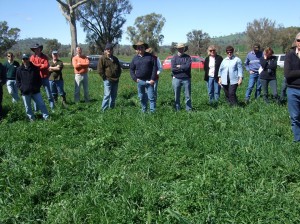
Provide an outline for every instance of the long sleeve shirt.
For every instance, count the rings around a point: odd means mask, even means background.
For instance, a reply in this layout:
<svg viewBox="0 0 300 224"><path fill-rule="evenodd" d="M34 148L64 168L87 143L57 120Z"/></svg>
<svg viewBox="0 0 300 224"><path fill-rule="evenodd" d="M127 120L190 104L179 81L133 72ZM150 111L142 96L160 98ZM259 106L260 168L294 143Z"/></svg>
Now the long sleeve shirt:
<svg viewBox="0 0 300 224"><path fill-rule="evenodd" d="M6 61L4 65L4 66L6 69L6 76L7 80L15 80L16 78L16 73L17 69L20 65L19 62L15 61L11 62L11 63L7 61Z"/></svg>
<svg viewBox="0 0 300 224"><path fill-rule="evenodd" d="M260 59L260 63L263 69L259 76L261 80L262 79L267 80L272 80L276 79L276 75L277 63L276 58L277 57L273 56L267 59L262 58Z"/></svg>
<svg viewBox="0 0 300 224"><path fill-rule="evenodd" d="M229 74L230 84L231 85L237 84L239 79L243 77L243 72L242 63L241 59L235 56L233 56L230 58L228 57L224 58L220 66L219 73L218 77L221 78L222 85L228 85L227 81L227 77Z"/></svg>
<svg viewBox="0 0 300 224"><path fill-rule="evenodd" d="M192 61L190 56L186 54L181 54L183 55L175 55L171 60L171 69L173 77L181 79L184 78L191 78L191 65ZM178 69L177 65L181 65L180 66Z"/></svg>
<svg viewBox="0 0 300 224"><path fill-rule="evenodd" d="M81 56L77 55L72 58L72 64L74 68L74 73L77 74L83 75L88 73L89 59L85 56Z"/></svg>
<svg viewBox="0 0 300 224"><path fill-rule="evenodd" d="M258 51L256 54L254 51L252 51L248 53L245 60L245 67L248 72L252 71L253 72L257 74L260 66L260 60L263 56L263 55L262 51Z"/></svg>
<svg viewBox="0 0 300 224"><path fill-rule="evenodd" d="M40 56L36 55L32 55L30 58L30 62L32 62L34 66L38 67L41 78L48 78L49 76L49 72L48 70L49 66L48 57L44 54L42 52Z"/></svg>
<svg viewBox="0 0 300 224"><path fill-rule="evenodd" d="M134 56L131 63L130 64L130 74L133 80L136 81L139 79L146 81L149 80L154 80L156 79L157 71L157 61L150 53L146 52L145 53L143 56L139 55Z"/></svg>
<svg viewBox="0 0 300 224"><path fill-rule="evenodd" d="M284 65L284 74L286 78L287 84L288 87L300 89L300 60L297 54L300 54L300 51L294 48L289 52L286 55Z"/></svg>

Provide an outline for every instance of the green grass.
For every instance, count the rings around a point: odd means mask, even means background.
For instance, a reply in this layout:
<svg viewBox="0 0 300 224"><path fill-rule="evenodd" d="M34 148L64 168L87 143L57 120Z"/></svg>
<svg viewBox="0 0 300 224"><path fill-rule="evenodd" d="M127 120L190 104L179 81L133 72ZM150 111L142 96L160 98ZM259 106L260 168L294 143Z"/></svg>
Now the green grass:
<svg viewBox="0 0 300 224"><path fill-rule="evenodd" d="M44 122L41 118L33 123L27 121L22 103L13 106L4 86L4 108L6 115L0 126L0 223L161 223L300 223L300 179L299 170L300 166L299 145L294 144L286 105L266 104L261 100L253 101L248 105L232 108L225 103L223 91L219 106L215 108L208 105L208 100L206 86L203 80L203 71L193 70L192 91L192 102L195 110L189 114L183 110L177 113L173 112L173 96L169 71L163 71L160 79L157 112L153 114L142 114L137 96L136 85L131 79L128 71L124 71L120 81L117 107L104 113L100 112L103 90L102 82L95 72L90 73L89 78L91 103L73 104L74 80L72 69L66 67L64 71L65 85L69 106L65 109L58 106L55 113L51 114L51 120ZM241 101L244 97L248 78L246 73L244 83L238 90L238 96ZM278 69L278 85L281 86L283 70Z"/></svg>

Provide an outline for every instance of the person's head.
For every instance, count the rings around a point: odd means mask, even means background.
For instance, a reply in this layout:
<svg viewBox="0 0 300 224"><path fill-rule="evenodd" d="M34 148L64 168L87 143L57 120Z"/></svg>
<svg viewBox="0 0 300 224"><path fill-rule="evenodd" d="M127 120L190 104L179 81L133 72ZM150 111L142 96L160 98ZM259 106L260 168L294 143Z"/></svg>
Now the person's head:
<svg viewBox="0 0 300 224"><path fill-rule="evenodd" d="M217 48L213 45L210 45L207 50L208 55L211 56L215 56L217 54L216 49Z"/></svg>
<svg viewBox="0 0 300 224"><path fill-rule="evenodd" d="M256 43L253 45L253 50L256 54L259 50L260 52L260 44Z"/></svg>
<svg viewBox="0 0 300 224"><path fill-rule="evenodd" d="M234 52L234 48L233 47L229 45L229 46L226 47L226 53L229 58L231 58L233 56Z"/></svg>
<svg viewBox="0 0 300 224"><path fill-rule="evenodd" d="M108 42L105 46L104 53L108 56L114 55L113 54L113 44L109 43Z"/></svg>
<svg viewBox="0 0 300 224"><path fill-rule="evenodd" d="M52 53L52 58L55 59L53 60L58 59L58 51L57 50L53 50Z"/></svg>
<svg viewBox="0 0 300 224"><path fill-rule="evenodd" d="M141 41L139 41L139 42L133 45L133 48L136 50L137 54L142 55L146 52L144 51L149 48L149 45Z"/></svg>
<svg viewBox="0 0 300 224"><path fill-rule="evenodd" d="M154 51L150 46L147 50L146 48L146 52L150 53L150 54L154 55L155 52Z"/></svg>
<svg viewBox="0 0 300 224"><path fill-rule="evenodd" d="M274 53L273 49L271 47L267 47L266 49L265 47L264 54L267 58L270 58Z"/></svg>
<svg viewBox="0 0 300 224"><path fill-rule="evenodd" d="M12 52L7 52L7 60L9 61L13 61L14 60L14 56Z"/></svg>
<svg viewBox="0 0 300 224"><path fill-rule="evenodd" d="M300 32L296 35L295 39L294 43L295 41L295 45L298 49L299 51L300 49Z"/></svg>
<svg viewBox="0 0 300 224"><path fill-rule="evenodd" d="M186 44L182 43L178 43L176 46L176 48L179 54L183 54L184 52L188 50L188 46Z"/></svg>
<svg viewBox="0 0 300 224"><path fill-rule="evenodd" d="M79 56L81 56L82 52L82 48L79 46L77 46L76 49L76 54Z"/></svg>
<svg viewBox="0 0 300 224"><path fill-rule="evenodd" d="M26 66L28 66L30 62L29 59L30 58L29 54L24 53L23 55L22 53L22 63Z"/></svg>
<svg viewBox="0 0 300 224"><path fill-rule="evenodd" d="M43 45L41 45L37 43L38 44L36 44L30 48L35 54L36 55L40 55L43 49Z"/></svg>

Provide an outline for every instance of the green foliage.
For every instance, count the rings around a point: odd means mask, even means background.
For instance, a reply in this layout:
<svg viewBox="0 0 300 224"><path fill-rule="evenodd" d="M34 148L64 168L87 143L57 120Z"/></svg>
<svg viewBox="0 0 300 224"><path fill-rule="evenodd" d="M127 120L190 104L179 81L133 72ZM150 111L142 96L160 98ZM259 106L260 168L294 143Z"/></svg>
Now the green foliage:
<svg viewBox="0 0 300 224"><path fill-rule="evenodd" d="M20 29L16 28L9 28L8 23L5 21L0 21L0 57L13 46L15 45L17 40L19 36Z"/></svg>
<svg viewBox="0 0 300 224"><path fill-rule="evenodd" d="M204 71L193 70L192 91L194 111L190 113L183 111L174 113L170 71L163 71L159 81L157 112L153 114L144 114L140 112L136 84L131 79L128 71L124 70L120 81L117 107L104 113L100 111L103 92L103 85L99 75L94 72L89 73L89 83L91 99L90 103L73 104L74 78L72 67L65 66L64 72L65 88L69 105L66 109L58 105L50 120L45 122L41 119L31 123L27 122L22 101L13 106L4 86L4 110L6 114L4 119L0 124L0 223L169 223L299 223L300 219L300 166L299 145L292 142L292 134L286 105L266 104L261 100L253 100L250 104L232 108L227 105L222 91L221 102L217 107L209 106L206 85L203 80ZM238 90L238 99L243 100L249 75L245 73L245 81ZM278 69L278 85L280 86L284 70Z"/></svg>

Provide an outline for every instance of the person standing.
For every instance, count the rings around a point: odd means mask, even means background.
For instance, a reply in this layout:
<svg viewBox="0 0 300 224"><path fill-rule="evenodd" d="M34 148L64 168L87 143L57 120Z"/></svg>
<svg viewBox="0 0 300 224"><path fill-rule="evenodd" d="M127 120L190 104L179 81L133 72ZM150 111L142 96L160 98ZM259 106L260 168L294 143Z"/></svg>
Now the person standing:
<svg viewBox="0 0 300 224"><path fill-rule="evenodd" d="M7 60L4 64L4 65L6 72L6 83L8 92L12 97L12 102L15 103L19 100L18 89L16 85L16 73L17 69L20 65L19 62L18 62L14 60L14 56L12 52L8 52L7 55Z"/></svg>
<svg viewBox="0 0 300 224"><path fill-rule="evenodd" d="M231 106L236 106L237 104L237 94L236 96L237 87L242 84L243 74L242 63L241 59L235 56L234 53L234 48L231 46L227 46L226 49L227 57L224 58L220 66L219 73L218 78L219 76L219 84L222 85L225 95L225 96L227 100Z"/></svg>
<svg viewBox="0 0 300 224"><path fill-rule="evenodd" d="M218 73L223 57L217 54L216 48L214 45L210 45L212 46L209 46L207 51L208 55L205 59L204 66L205 75L204 73L204 79L207 83L208 92L209 98L209 103L218 102L220 95L221 86L219 85L218 80Z"/></svg>
<svg viewBox="0 0 300 224"><path fill-rule="evenodd" d="M5 68L0 62L0 120L2 120L3 116L2 99L3 101L3 86L6 82L6 79Z"/></svg>
<svg viewBox="0 0 300 224"><path fill-rule="evenodd" d="M245 96L245 103L249 103L252 91L256 83L255 98L255 99L259 98L261 91L261 85L259 77L258 70L261 65L260 64L260 60L263 56L263 54L261 50L260 49L260 44L254 44L253 46L253 50L248 53L246 57L245 63L245 67L246 69L249 73L249 78L248 85Z"/></svg>
<svg viewBox="0 0 300 224"><path fill-rule="evenodd" d="M156 58L157 62L157 72L156 79L154 85L154 93L156 101L157 101L157 93L159 78L159 76L163 69L162 66L161 62L158 56L157 57L153 49L149 47L150 48L146 49L146 53L147 52L151 54L152 54L153 57Z"/></svg>
<svg viewBox="0 0 300 224"><path fill-rule="evenodd" d="M63 62L60 60L59 59L58 55L58 51L54 50L53 52L52 50L52 60L48 63L50 64L49 69L50 76L49 77L50 87L52 95L55 101L57 102L58 98L58 93L61 97L62 99L62 104L65 108L67 102L66 101L66 94L64 90L64 82L63 77L62 70L64 66Z"/></svg>
<svg viewBox="0 0 300 224"><path fill-rule="evenodd" d="M72 59L72 64L74 68L75 78L75 84L74 99L75 103L79 102L80 100L80 91L81 85L83 86L84 94L84 98L85 102L89 102L88 80L88 72L89 60L86 56L82 54L82 48L78 46L76 48L76 54Z"/></svg>
<svg viewBox="0 0 300 224"><path fill-rule="evenodd" d="M192 61L190 56L189 55L185 53L188 49L188 45L187 47L184 43L178 43L176 46L178 52L177 53L171 60L172 82L175 98L175 110L177 111L181 110L180 101L181 86L183 86L185 94L185 97L186 111L191 111L192 109L191 94L191 65Z"/></svg>
<svg viewBox="0 0 300 224"><path fill-rule="evenodd" d="M156 101L154 93L154 86L157 73L157 60L149 53L145 51L149 46L145 43L140 41L132 46L138 52L133 58L130 64L130 74L132 79L137 82L138 94L141 104L142 112L147 112L147 104L149 99L150 105L150 112L155 112L156 108Z"/></svg>
<svg viewBox="0 0 300 224"><path fill-rule="evenodd" d="M44 88L49 102L50 108L53 112L54 108L54 100L51 91L49 81L49 72L48 70L49 66L48 57L44 54L42 53L43 47L43 45L37 44L34 45L34 46L30 48L34 53L34 55L31 55L30 60L33 64L34 65L39 68L39 72L42 79L42 84ZM35 109L36 111L41 108L37 108L35 104Z"/></svg>
<svg viewBox="0 0 300 224"><path fill-rule="evenodd" d="M300 142L300 31L296 36L294 43L295 45L286 55L284 65L284 74L286 79L287 87L287 92L288 110L290 115L291 125L294 137L294 142Z"/></svg>
<svg viewBox="0 0 300 224"><path fill-rule="evenodd" d="M33 113L31 105L31 101L32 99L40 110L41 110L42 114L44 120L47 120L49 117L47 109L40 92L40 89L42 85L42 77L41 79L39 68L35 66L34 65L33 63L29 61L29 55L27 54L23 54L22 57L22 65L17 69L16 76L16 82L19 89L20 89L25 108L26 113L30 121L34 121L35 119L34 113Z"/></svg>
<svg viewBox="0 0 300 224"><path fill-rule="evenodd" d="M104 54L99 60L98 63L97 70L100 76L102 77L104 86L104 94L101 109L102 107L102 111L104 111L108 108L113 108L115 107L115 103L117 96L119 80L122 70L118 58L113 55L113 46L111 43L107 43L105 47Z"/></svg>
<svg viewBox="0 0 300 224"><path fill-rule="evenodd" d="M274 52L271 47L267 47L264 51L263 53L263 57L260 59L260 63L262 68L263 69L259 75L260 81L260 82L262 86L263 97L266 103L268 103L269 102L268 97L268 85L269 87L269 84L273 94L273 98L277 101L280 99L278 99L277 86L276 74L277 64L276 58L277 57L273 56Z"/></svg>

